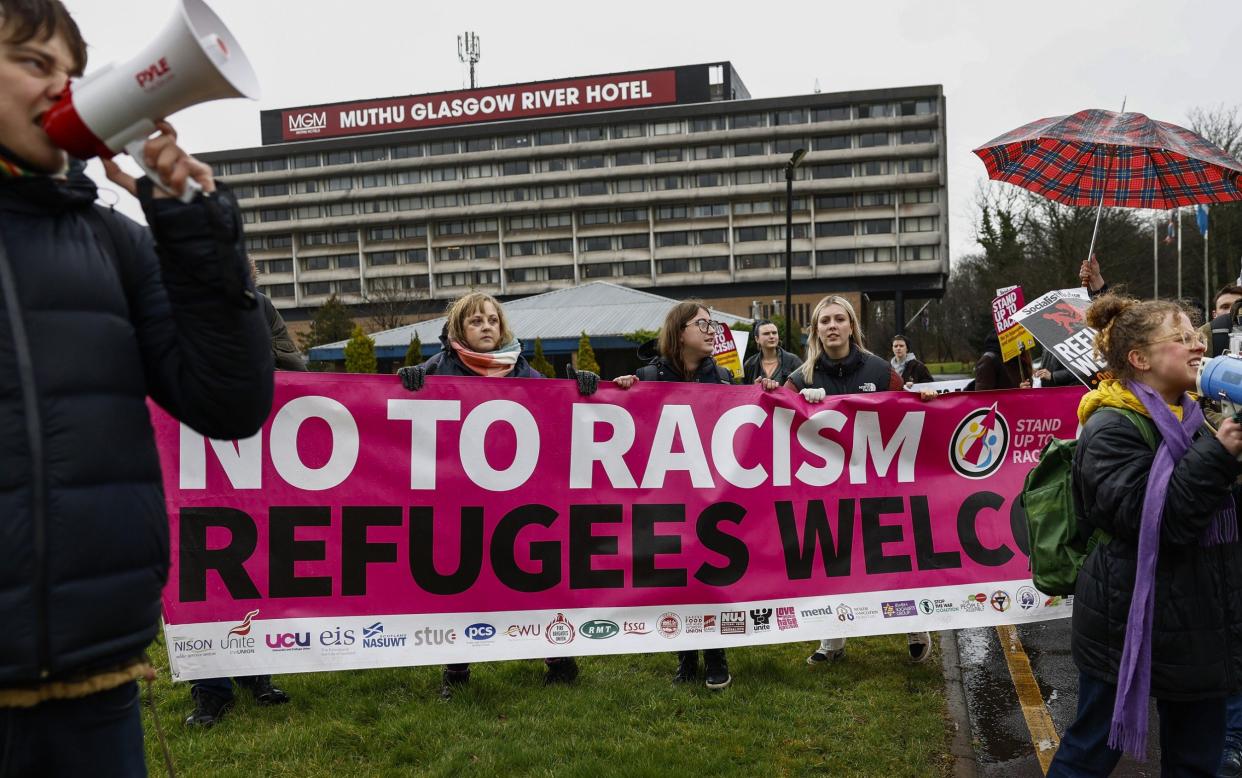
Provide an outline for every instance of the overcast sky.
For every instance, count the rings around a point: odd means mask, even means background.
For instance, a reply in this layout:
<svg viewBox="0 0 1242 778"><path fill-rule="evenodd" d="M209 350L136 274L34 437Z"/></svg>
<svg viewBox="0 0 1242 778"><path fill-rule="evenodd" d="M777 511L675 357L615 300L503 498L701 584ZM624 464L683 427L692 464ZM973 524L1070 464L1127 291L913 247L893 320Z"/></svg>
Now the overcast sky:
<svg viewBox="0 0 1242 778"><path fill-rule="evenodd" d="M867 0L863 2L737 2L689 3L625 0L616 3L368 0L208 0L245 48L258 74L264 93L259 101L226 100L186 110L172 119L190 152L260 145L259 110L335 101L414 94L460 88L469 78L457 58L456 36L465 29L477 32L481 39L480 86L730 59L754 98L810 94L818 81L823 92L939 83L946 93L952 255L973 251L973 195L985 168L969 150L1030 120L1089 108L1126 109L1185 125L1190 107L1242 103L1242 81L1239 77L1242 2L1219 0L1189 4L1092 0L1025 2L997 0ZM174 0L66 0L91 48L89 71L138 51L172 15Z"/></svg>

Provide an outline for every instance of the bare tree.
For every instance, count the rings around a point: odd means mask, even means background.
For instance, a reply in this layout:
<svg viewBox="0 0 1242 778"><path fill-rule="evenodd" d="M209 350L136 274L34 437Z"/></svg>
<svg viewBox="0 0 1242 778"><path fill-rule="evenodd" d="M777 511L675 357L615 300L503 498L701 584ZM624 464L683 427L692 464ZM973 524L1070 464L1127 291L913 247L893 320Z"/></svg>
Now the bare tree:
<svg viewBox="0 0 1242 778"><path fill-rule="evenodd" d="M405 287L402 276L385 278L371 279L369 291L363 295L368 310L368 321L371 326L371 331L382 331L391 329L404 325L406 316L410 313L412 301L426 297L426 293L415 289Z"/></svg>
<svg viewBox="0 0 1242 778"><path fill-rule="evenodd" d="M1239 107L1220 104L1214 107L1193 107L1188 113L1191 129L1219 147L1235 159L1242 159L1242 121L1239 117Z"/></svg>

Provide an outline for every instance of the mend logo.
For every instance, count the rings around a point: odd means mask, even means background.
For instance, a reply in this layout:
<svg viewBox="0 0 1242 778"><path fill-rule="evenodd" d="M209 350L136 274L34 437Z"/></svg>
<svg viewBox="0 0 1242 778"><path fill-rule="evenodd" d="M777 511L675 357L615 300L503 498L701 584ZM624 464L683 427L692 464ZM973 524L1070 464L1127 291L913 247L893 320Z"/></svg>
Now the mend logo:
<svg viewBox="0 0 1242 778"><path fill-rule="evenodd" d="M171 73L170 68L167 62L166 58L162 58L135 74L135 78L138 85L146 91L157 86Z"/></svg>
<svg viewBox="0 0 1242 778"><path fill-rule="evenodd" d="M305 112L297 114L288 114L287 119L287 132L301 135L308 134L316 134L327 129L327 117L326 112Z"/></svg>

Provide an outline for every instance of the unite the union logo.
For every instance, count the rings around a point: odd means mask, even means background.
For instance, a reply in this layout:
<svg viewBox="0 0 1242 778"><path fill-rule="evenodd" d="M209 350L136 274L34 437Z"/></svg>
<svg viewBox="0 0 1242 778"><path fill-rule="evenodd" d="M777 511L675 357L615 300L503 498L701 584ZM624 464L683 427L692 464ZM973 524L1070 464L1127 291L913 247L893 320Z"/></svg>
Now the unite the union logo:
<svg viewBox="0 0 1242 778"><path fill-rule="evenodd" d="M1004 461L1010 438L1009 425L994 402L991 407L977 409L969 413L958 425L951 440L950 463L957 473L969 479L983 479L994 473Z"/></svg>

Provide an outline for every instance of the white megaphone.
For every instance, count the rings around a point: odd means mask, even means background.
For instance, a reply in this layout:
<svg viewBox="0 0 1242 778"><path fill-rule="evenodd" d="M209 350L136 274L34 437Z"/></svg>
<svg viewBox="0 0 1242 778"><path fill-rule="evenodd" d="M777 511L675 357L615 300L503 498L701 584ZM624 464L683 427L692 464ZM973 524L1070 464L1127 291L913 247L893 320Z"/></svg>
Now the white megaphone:
<svg viewBox="0 0 1242 778"><path fill-rule="evenodd" d="M108 159L125 150L161 188L174 195L144 163L142 147L155 130L155 121L189 106L218 99L240 97L255 99L260 95L257 78L239 44L217 16L202 0L178 0L178 11L154 41L131 59L109 64L67 87L59 101L43 116L42 126L55 144L80 160L98 156ZM202 187L189 178L179 199L188 203Z"/></svg>

